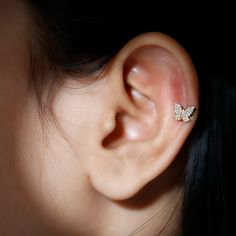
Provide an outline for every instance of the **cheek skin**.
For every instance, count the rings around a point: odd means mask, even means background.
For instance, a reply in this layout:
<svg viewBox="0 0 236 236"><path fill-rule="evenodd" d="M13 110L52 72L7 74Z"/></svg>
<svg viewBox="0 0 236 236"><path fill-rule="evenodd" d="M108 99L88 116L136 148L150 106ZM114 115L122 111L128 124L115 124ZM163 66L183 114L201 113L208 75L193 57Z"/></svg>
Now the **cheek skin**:
<svg viewBox="0 0 236 236"><path fill-rule="evenodd" d="M66 85L60 92L57 97L54 105L55 113L61 125L66 136L70 140L70 144L74 146L74 150L77 151L78 147L80 151L83 150L83 152L89 152L89 150L94 144L98 134L96 131L98 125L97 124L105 112L103 110L103 102L102 97L104 85L92 85L82 88L77 88L69 89L70 85ZM70 83L68 80L68 84Z"/></svg>
<svg viewBox="0 0 236 236"><path fill-rule="evenodd" d="M25 194L23 201L31 199L33 203L28 203L31 209L35 209L29 213L29 218L34 219L36 214L40 215L42 220L56 228L69 228L77 233L79 228L79 235L84 235L83 230L87 231L87 223L91 221L91 211L97 212L97 216L105 210L100 210L99 200L95 194L90 194L91 190L87 176L84 171L83 164L83 160L87 158L91 158L91 147L95 144L94 140L97 134L95 127L97 122L102 114L101 105L100 93L89 88L86 92L78 89L78 94L71 94L74 90L63 89L55 99L54 109L59 122L63 129L65 137L57 130L51 126L47 127L44 139L41 133L41 122L37 117L37 113L35 104L31 104L32 100L30 99L28 110L22 112L30 116L22 118L22 123L19 129L18 146L18 157L15 164L19 176L18 181L24 190ZM22 133L24 133L24 139L22 139ZM101 92L99 85L97 89Z"/></svg>

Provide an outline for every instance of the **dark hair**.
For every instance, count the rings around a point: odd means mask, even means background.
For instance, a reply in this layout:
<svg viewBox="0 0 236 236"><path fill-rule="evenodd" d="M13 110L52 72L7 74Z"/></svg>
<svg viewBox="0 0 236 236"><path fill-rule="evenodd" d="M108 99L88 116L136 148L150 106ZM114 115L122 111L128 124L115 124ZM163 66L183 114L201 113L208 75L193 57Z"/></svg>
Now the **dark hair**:
<svg viewBox="0 0 236 236"><path fill-rule="evenodd" d="M167 23L165 18L157 17L158 13L157 9L141 9L140 14L144 17L136 18L139 14L136 10L134 15L122 13L122 17L109 15L97 16L83 13L72 1L65 1L43 0L39 1L29 0L30 11L34 22L29 35L29 40L31 60L31 66L30 83L35 90L39 102L46 87L50 84L52 89L54 85L60 83L59 76L51 76L51 81L45 80L43 75L49 72L58 73L76 73L82 75L93 75L100 71L109 60L128 40L141 33L151 31L158 31L168 34L182 44L191 56L198 72L200 85L200 114L196 125L191 135L191 141L184 178L184 193L182 228L183 235L189 236L200 235L235 235L233 220L235 194L233 189L235 177L235 162L233 148L233 134L236 134L234 122L235 122L236 97L233 70L235 66L231 60L230 53L233 42L233 32L225 27L224 22L216 21L214 17L209 21L203 20L199 21L200 16L189 16L182 20L175 19L173 23ZM74 79L80 79L79 75Z"/></svg>

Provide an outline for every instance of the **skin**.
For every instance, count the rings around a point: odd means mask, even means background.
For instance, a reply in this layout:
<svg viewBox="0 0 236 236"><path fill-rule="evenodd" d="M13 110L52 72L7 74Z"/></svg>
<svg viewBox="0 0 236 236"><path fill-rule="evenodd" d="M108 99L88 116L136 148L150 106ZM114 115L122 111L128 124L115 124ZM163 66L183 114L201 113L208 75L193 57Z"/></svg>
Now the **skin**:
<svg viewBox="0 0 236 236"><path fill-rule="evenodd" d="M184 50L173 40L161 34L148 34L138 37L127 44L107 67L99 80L87 86L82 85L65 74L63 86L54 99L53 108L62 129L62 134L54 125L43 126L38 114L38 109L35 97L27 91L27 74L29 69L26 39L27 29L31 20L26 13L24 4L17 1L1 1L0 6L0 149L0 235L94 235L98 236L115 235L129 235L150 219L143 229L134 235L155 235L162 230L174 211L169 225L162 235L171 235L179 229L183 191L181 181L184 165L183 156L178 154L197 120L197 111L191 121L186 125L173 119L171 101L178 100L184 106L191 105L198 106L198 87L196 73L190 59ZM161 79L169 76L177 79L169 81ZM123 82L128 84L132 90L126 90ZM123 75L124 64L128 72Z"/></svg>

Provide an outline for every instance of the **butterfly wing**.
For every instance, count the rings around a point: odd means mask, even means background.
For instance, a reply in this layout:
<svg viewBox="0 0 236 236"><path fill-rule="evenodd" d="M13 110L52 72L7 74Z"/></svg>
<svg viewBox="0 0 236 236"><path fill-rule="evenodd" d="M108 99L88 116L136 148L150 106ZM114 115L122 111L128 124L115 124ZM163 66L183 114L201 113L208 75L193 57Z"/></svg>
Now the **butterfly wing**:
<svg viewBox="0 0 236 236"><path fill-rule="evenodd" d="M195 108L192 106L193 107L188 107L188 108L183 110L182 119L184 122L189 122L190 120L190 115L191 117L193 113Z"/></svg>
<svg viewBox="0 0 236 236"><path fill-rule="evenodd" d="M176 103L175 104L175 115L174 116L176 120L181 121L182 119L182 114L183 108L180 104Z"/></svg>

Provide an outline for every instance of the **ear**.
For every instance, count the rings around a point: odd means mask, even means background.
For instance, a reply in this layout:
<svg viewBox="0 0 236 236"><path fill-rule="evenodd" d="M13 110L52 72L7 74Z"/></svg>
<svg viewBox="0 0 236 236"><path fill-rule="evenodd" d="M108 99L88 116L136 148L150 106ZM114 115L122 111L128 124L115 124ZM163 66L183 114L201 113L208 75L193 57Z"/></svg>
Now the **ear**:
<svg viewBox="0 0 236 236"><path fill-rule="evenodd" d="M103 79L108 81L106 86L109 92L106 98L106 114L110 114L99 124L100 139L95 157L88 161L87 168L89 177L94 188L99 192L109 198L116 200L123 200L132 197L148 183L164 172L171 164L175 159L195 124L198 113L198 82L196 73L194 67L190 58L186 52L176 41L165 35L160 33L146 33L135 38L128 43L107 66ZM191 122L186 123L181 121L177 121L174 116L175 103L179 103L184 107L194 106L196 110L191 118Z"/></svg>

